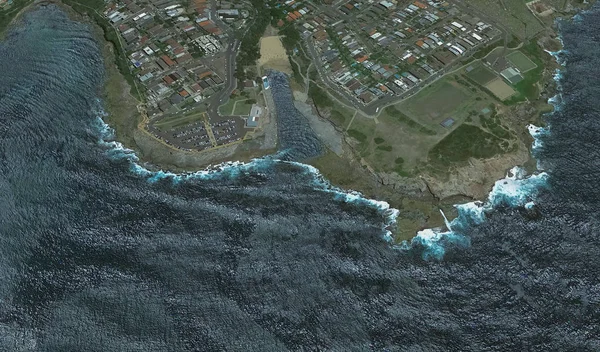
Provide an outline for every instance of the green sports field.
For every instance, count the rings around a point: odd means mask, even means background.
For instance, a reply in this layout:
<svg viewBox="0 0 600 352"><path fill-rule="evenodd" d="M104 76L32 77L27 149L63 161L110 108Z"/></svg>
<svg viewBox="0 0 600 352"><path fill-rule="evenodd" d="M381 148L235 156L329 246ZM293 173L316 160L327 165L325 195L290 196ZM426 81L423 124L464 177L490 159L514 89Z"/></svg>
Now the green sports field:
<svg viewBox="0 0 600 352"><path fill-rule="evenodd" d="M488 83L494 79L498 77L495 73L483 65L479 65L472 70L466 74L467 76L478 84L482 86Z"/></svg>
<svg viewBox="0 0 600 352"><path fill-rule="evenodd" d="M519 71L523 73L532 70L538 66L530 59L526 55L519 51L515 51L507 55L506 58L510 63L516 67Z"/></svg>

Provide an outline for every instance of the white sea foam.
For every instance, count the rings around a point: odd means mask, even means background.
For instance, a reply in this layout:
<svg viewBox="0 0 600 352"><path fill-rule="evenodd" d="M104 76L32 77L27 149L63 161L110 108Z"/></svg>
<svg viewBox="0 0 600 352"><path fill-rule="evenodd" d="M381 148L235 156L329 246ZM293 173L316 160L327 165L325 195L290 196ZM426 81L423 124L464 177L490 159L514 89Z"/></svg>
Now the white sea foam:
<svg viewBox="0 0 600 352"><path fill-rule="evenodd" d="M546 49L544 49L544 51L553 56L557 62L558 63L562 66L565 67L567 62L566 55L569 52L565 49L564 48L564 44L562 36L558 35L557 39L561 44L561 48L563 49L556 51L550 51Z"/></svg>
<svg viewBox="0 0 600 352"><path fill-rule="evenodd" d="M526 126L529 132L529 133L534 139L532 146L533 151L535 151L540 148L544 146L543 145L542 137L547 136L549 133L549 129L543 127L539 127L532 124L530 124Z"/></svg>
<svg viewBox="0 0 600 352"><path fill-rule="evenodd" d="M196 179L229 179L238 177L242 174L249 172L258 172L265 171L277 163L284 163L298 166L312 177L315 187L333 195L334 199L350 203L359 204L376 208L383 217L382 231L384 239L391 243L393 238L390 228L395 225L399 213L397 209L391 208L387 202L365 198L361 193L350 190L343 190L330 184L315 167L297 162L279 160L287 154L285 150L269 157L255 159L247 163L236 161L222 163L199 171L179 174L163 170L152 171L139 164L139 160L134 151L123 146L120 142L114 141L114 131L99 115L97 123L97 127L100 132L100 139L99 143L107 149L107 154L114 159L127 159L130 163L130 171L135 174L146 179L151 184L165 179L170 180L175 184L185 181Z"/></svg>
<svg viewBox="0 0 600 352"><path fill-rule="evenodd" d="M310 165L297 162L285 161L285 163L292 164L302 168L308 173L312 175L315 186L324 191L333 194L335 199L350 203L359 204L376 208L384 218L382 229L384 232L383 238L390 243L394 240L390 229L395 225L399 214L399 210L390 207L389 203L382 201L366 198L359 192L351 190L344 190L334 186L324 178L318 169Z"/></svg>
<svg viewBox="0 0 600 352"><path fill-rule="evenodd" d="M113 140L115 132L99 117L98 128L101 133L100 144L107 148L107 154L116 159L125 159L129 161L131 172L144 178L151 183L166 179L171 180L174 184L184 181L195 179L220 179L235 178L244 173L265 171L276 163L285 163L298 166L311 176L315 187L321 190L332 194L334 199L350 203L358 204L376 208L383 217L382 225L383 237L388 242L393 243L393 237L390 228L396 224L399 211L391 207L387 202L365 198L361 193L350 190L344 190L331 185L315 167L297 162L280 160L274 157L269 158L255 159L248 163L238 162L230 162L224 163L191 173L178 174L166 171L152 171L139 164L139 160L134 151ZM512 207L526 206L545 182L547 175L543 173L527 177L521 168L513 168L507 177L496 182L486 202L473 202L456 205L458 216L451 221L446 220L446 229L426 229L418 232L416 236L409 242L405 241L394 248L411 249L418 245L423 248L423 258L428 259L434 258L439 259L443 258L446 246L451 245L463 247L469 245L469 238L461 234L468 226L480 224L485 221L486 213L501 205ZM536 138L545 130L531 125L530 132Z"/></svg>
<svg viewBox="0 0 600 352"><path fill-rule="evenodd" d="M551 51L544 49L545 52L554 57L558 64L564 67L567 63L566 55L569 51L562 49L558 51Z"/></svg>
<svg viewBox="0 0 600 352"><path fill-rule="evenodd" d="M486 219L486 215L501 206L510 208L529 207L542 189L547 188L548 174L543 172L532 175L527 175L524 169L519 167L515 167L508 172L506 177L495 183L485 202L478 201L455 205L458 216L450 222L446 221L446 229L439 228L422 230L410 241L405 241L398 248L409 250L415 248L423 248L423 259L442 259L445 253L446 246L450 244L461 247L469 246L469 239L463 234L470 226L482 224Z"/></svg>
<svg viewBox="0 0 600 352"><path fill-rule="evenodd" d="M548 188L548 174L543 172L544 168L538 159L537 164L537 172L527 177L524 169L517 167L513 168L504 179L497 181L485 202L472 202L455 206L459 215L447 225L448 231L441 229L428 229L418 232L417 236L409 242L405 241L399 248L410 250L416 246L424 246L423 259L433 258L442 259L445 253L445 245L449 243L464 244L467 238L459 232L470 224L482 224L486 218L486 214L501 206L513 208L523 207L531 211L535 206L535 200L541 190ZM550 134L550 127L540 127L533 125L526 126L530 134L534 139L532 146L532 152L534 156L543 146L543 139ZM557 94L549 99L548 103L554 106L554 112L559 112L564 104L561 85L563 78L564 69L556 69L553 78L557 84ZM557 39L563 49L553 52L545 50L548 54L552 55L561 66L566 66L568 50L564 49L563 37L559 35ZM579 14L574 17L574 21L579 21L583 18Z"/></svg>
<svg viewBox="0 0 600 352"><path fill-rule="evenodd" d="M507 206L513 208L522 207L528 202L537 197L541 189L547 188L548 173L543 172L528 176L523 168L514 167L504 179L497 181L488 197L486 204L490 209L499 206Z"/></svg>
<svg viewBox="0 0 600 352"><path fill-rule="evenodd" d="M103 118L98 117L97 126L101 134L99 143L106 148L106 152L111 158L118 159L127 159L130 163L130 171L139 176L146 178L148 182L153 183L164 179L171 180L174 184L187 180L198 179L231 178L236 177L245 172L254 171L256 172L267 167L274 161L270 158L256 159L248 163L239 162L239 161L226 162L215 165L211 165L204 169L199 171L180 174L162 170L156 171L152 171L140 164L139 159L133 150L124 147L121 143L114 140L114 130L101 119Z"/></svg>
<svg viewBox="0 0 600 352"><path fill-rule="evenodd" d="M556 112L560 111L562 107L563 101L562 93L559 92L559 93L548 99L548 104L552 105L555 112Z"/></svg>
<svg viewBox="0 0 600 352"><path fill-rule="evenodd" d="M402 250L411 250L417 247L423 248L422 258L425 260L434 259L441 260L444 256L446 252L446 246L450 245L463 248L470 246L470 242L469 238L459 233L452 231L444 231L441 229L437 228L435 229L426 229L418 232L416 236L410 242L404 241L398 248Z"/></svg>

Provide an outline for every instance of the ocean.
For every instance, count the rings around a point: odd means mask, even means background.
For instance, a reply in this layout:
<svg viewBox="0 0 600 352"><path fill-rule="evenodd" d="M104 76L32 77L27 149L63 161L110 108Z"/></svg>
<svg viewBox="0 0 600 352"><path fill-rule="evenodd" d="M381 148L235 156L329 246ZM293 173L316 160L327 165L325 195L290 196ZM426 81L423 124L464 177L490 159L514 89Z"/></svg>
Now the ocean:
<svg viewBox="0 0 600 352"><path fill-rule="evenodd" d="M600 350L600 191L598 176L600 169L600 64L600 6L558 25L566 49L555 54L565 66L556 76L562 89L552 101L557 107L544 128L528 127L536 139L533 150L541 171L526 177L520 169L497 183L486 202L458 205L458 218L448 220L449 230L423 230L412 241L397 246L390 243L386 228L398 214L385 203L334 188L315 169L300 163L301 158L321 151L321 147L311 136L295 139L292 128L281 155L246 163L231 163L196 173L182 175L151 171L115 140L109 127L103 122L102 87L104 77L102 56L88 26L71 20L56 6L45 6L27 14L0 45L0 317L0 351L596 351ZM307 127L289 116L281 117L300 129Z"/></svg>

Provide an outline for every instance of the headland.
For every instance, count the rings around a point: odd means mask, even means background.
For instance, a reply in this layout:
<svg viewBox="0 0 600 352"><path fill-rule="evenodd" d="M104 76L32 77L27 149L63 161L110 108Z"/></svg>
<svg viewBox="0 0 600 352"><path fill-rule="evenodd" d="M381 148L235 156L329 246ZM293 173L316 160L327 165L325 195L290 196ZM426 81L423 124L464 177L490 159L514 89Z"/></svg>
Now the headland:
<svg viewBox="0 0 600 352"><path fill-rule="evenodd" d="M562 47L553 28L557 17L569 17L591 4L574 1L549 0L515 3L478 0L467 4L460 1L408 1L354 2L249 0L245 1L126 1L71 0L34 2L16 1L0 9L0 31L28 6L55 3L94 27L106 62L106 82L103 98L108 114L107 121L115 130L117 140L135 152L148 167L178 172L193 171L225 161L245 161L275 153L280 147L278 114L284 113L274 101L267 73L271 70L287 73L295 109L303 116L323 147L323 152L302 161L316 167L333 185L359 191L368 197L386 201L401 211L395 236L398 241L412 237L418 230L445 225L440 210L452 215L455 203L484 199L496 180L504 177L509 169L519 164L531 172L537 171L529 149L533 140L525 128L528 124L543 125L543 115L553 109L547 102L555 93L553 76L558 66L551 54Z"/></svg>

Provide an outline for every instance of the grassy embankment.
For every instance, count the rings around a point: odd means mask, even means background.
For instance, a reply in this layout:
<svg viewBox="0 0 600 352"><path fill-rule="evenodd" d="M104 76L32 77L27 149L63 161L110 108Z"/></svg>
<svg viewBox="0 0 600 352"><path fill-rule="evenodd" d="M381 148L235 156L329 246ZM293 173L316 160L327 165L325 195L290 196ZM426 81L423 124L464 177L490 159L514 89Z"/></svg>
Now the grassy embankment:
<svg viewBox="0 0 600 352"><path fill-rule="evenodd" d="M242 90L236 94L232 94L225 104L219 106L219 112L221 115L228 116L233 115L240 116L244 116L249 114L251 110L252 105L257 102L257 90L253 88L248 90Z"/></svg>
<svg viewBox="0 0 600 352"><path fill-rule="evenodd" d="M115 52L114 61L119 71L132 88L132 93L138 100L143 100L143 93L138 88L136 84L136 78L129 68L129 62L122 46L118 33L101 14L105 4L103 0L61 0L61 2L67 5L80 14L88 16L97 25L103 30L103 34L105 41L111 43Z"/></svg>
<svg viewBox="0 0 600 352"><path fill-rule="evenodd" d="M433 173L438 177L445 178L452 168L467 163L470 157L485 158L508 151L513 145L513 136L509 129L503 126L493 110L486 114L480 111L495 102L487 93L453 75L438 81L409 99L384 109L376 119L366 118L359 114L353 120L354 111L341 106L330 98L323 90L315 89L313 99L320 109L329 114L331 122L347 132L355 154L354 160L348 160L329 154L312 162L333 184L362 191L365 195L388 201L392 206L403 210L396 235L397 240L411 238L419 229L443 225L443 220L439 212L439 207L449 210L452 204L436 201L426 193L418 197L410 197L393 187L384 185L366 169L368 167L376 173L396 174L409 178L397 182L410 184L412 179L426 173ZM449 117L453 118L456 123L450 128L441 127L440 122Z"/></svg>
<svg viewBox="0 0 600 352"><path fill-rule="evenodd" d="M97 34L103 38L99 41L106 65L106 79L103 99L110 114L109 122L115 129L118 139L129 147L134 147L133 133L137 129L138 115L136 108L137 100L143 96L135 88L135 78L129 70L128 63L124 52L122 51L117 33L103 17L98 14L106 4L101 0L61 0L58 4L66 4L71 15L77 16L84 15L91 19L102 31L98 30ZM31 0L15 0L12 5L0 11L0 37L4 35L5 30L19 13L35 2ZM129 90L135 97L129 96ZM106 45L102 45L103 40Z"/></svg>
<svg viewBox="0 0 600 352"><path fill-rule="evenodd" d="M0 9L0 39L2 39L4 33L8 27L20 12L24 9L33 4L34 0L14 0L13 4L2 9Z"/></svg>
<svg viewBox="0 0 600 352"><path fill-rule="evenodd" d="M144 94L136 84L136 77L130 70L126 54L121 44L119 35L106 19L100 15L106 4L101 0L61 0L61 2L80 15L87 16L95 26L105 63L106 77L103 95L103 99L109 114L107 123L114 128L117 139L129 148L138 149L134 137L137 130L140 117L135 105L144 100Z"/></svg>

